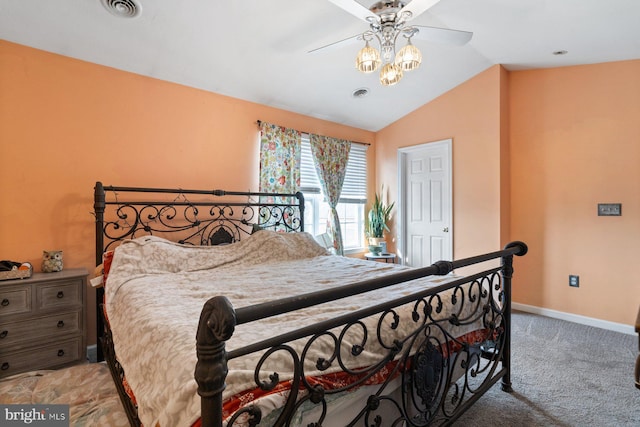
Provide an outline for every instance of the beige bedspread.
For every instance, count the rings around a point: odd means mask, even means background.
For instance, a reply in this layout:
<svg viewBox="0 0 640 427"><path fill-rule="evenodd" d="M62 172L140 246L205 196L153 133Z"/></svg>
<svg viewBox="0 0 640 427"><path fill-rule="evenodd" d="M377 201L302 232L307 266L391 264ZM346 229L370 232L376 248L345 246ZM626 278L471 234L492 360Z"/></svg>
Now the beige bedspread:
<svg viewBox="0 0 640 427"><path fill-rule="evenodd" d="M225 295L236 308L391 273L406 267L329 255L306 233L280 233L261 231L240 242L225 246L203 247L182 246L156 237L143 237L117 247L106 285L107 314L112 328L116 353L138 402L140 418L144 425L188 426L198 419L200 401L193 376L196 361L195 340L198 318L203 305L212 296ZM270 336L323 320L389 299L414 292L423 287L441 283L442 279L432 277L433 281L410 282L331 304L326 304L302 313L295 312L237 327L233 336L227 343L228 351ZM260 354L230 360L224 399L253 386L253 370ZM381 349L374 345L356 359L349 362L351 367L369 365L379 360ZM290 362L282 351L271 359L268 370L276 370L284 381ZM407 333L414 325L408 320L400 323L398 334ZM371 344L375 335L375 322L367 325ZM327 355L322 345L315 345L312 354ZM477 325L461 328L454 334L461 335L475 329ZM306 375L319 374L311 364ZM357 340L359 334L355 327L353 340ZM346 341L344 349L351 348Z"/></svg>

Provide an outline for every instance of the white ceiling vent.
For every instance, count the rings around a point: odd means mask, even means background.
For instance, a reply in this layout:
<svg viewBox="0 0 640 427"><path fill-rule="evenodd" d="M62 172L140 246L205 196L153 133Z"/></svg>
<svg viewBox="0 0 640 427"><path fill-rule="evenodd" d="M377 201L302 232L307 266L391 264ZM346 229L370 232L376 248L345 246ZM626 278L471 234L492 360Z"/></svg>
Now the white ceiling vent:
<svg viewBox="0 0 640 427"><path fill-rule="evenodd" d="M101 2L106 9L111 13L116 16L124 18L132 18L136 17L140 15L142 9L140 4L136 1L132 0L101 0Z"/></svg>
<svg viewBox="0 0 640 427"><path fill-rule="evenodd" d="M367 88L360 88L353 91L352 96L354 98L362 98L366 97L369 93L369 89Z"/></svg>

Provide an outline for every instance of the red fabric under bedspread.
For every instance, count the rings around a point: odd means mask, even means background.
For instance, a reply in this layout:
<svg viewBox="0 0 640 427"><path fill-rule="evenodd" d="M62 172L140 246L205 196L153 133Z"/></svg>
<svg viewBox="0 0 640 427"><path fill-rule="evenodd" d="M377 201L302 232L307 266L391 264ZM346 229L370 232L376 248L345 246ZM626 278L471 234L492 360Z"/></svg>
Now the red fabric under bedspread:
<svg viewBox="0 0 640 427"><path fill-rule="evenodd" d="M226 419L241 408L249 405L263 397L275 394L287 392L290 389L292 380L279 382L274 389L267 391L257 388L239 393L233 396L223 403L223 418ZM313 386L320 385L326 390L346 387L360 380L365 374L353 375L343 372L337 372L318 377L307 377L307 381ZM480 343L488 339L488 330L476 330L461 337L456 341L450 341L447 347L442 348L442 354L445 358L461 349L463 343L471 345ZM357 387L350 389L350 391L355 391L361 386L381 384L385 381L389 372L392 372L396 367L398 361L392 361ZM123 386L130 400L137 406L136 398L128 383L127 384L126 375L123 379ZM199 418L191 427L201 427L201 420ZM400 374L400 369L394 373L392 380ZM300 389L302 392L303 388L301 385Z"/></svg>
<svg viewBox="0 0 640 427"><path fill-rule="evenodd" d="M257 388L239 393L233 396L223 403L223 418L226 419L235 413L239 409L250 405L259 399L270 395L287 392L291 388L292 380L279 382L274 389L267 391ZM366 374L356 375L352 375L345 372L338 372L316 377L307 377L308 383L312 385L320 385L326 390L346 387L359 381ZM463 344L467 344L472 345L480 343L488 339L489 330L477 330L466 334L458 339L458 341L450 341L446 347L442 349L441 353L445 358L457 352L461 349ZM381 384L386 380L389 373L393 372L399 362L397 361L391 361L383 368L360 385L349 390L354 391L360 387L368 385L374 385ZM191 427L201 427L201 420L197 420ZM400 369L394 372L392 379L400 375ZM299 386L301 391L305 388Z"/></svg>

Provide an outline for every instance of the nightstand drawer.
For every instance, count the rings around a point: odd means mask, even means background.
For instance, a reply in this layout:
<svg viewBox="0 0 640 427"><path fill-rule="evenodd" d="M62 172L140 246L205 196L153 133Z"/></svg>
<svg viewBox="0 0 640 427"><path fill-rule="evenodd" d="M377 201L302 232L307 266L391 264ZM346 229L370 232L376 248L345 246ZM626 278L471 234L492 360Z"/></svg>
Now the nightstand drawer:
<svg viewBox="0 0 640 427"><path fill-rule="evenodd" d="M42 285L37 287L37 304L39 309L59 308L68 306L71 307L82 305L82 299L80 281L75 281L61 282L49 285Z"/></svg>
<svg viewBox="0 0 640 427"><path fill-rule="evenodd" d="M0 324L0 346L9 346L7 345L23 342L37 342L37 338L44 338L49 339L59 335L78 333L81 331L81 325L79 317L80 311L64 313L17 322Z"/></svg>
<svg viewBox="0 0 640 427"><path fill-rule="evenodd" d="M33 349L13 352L6 354L0 351L0 377L8 376L13 374L30 370L48 369L64 365L78 360L81 353L82 338L75 338L77 339L68 340Z"/></svg>
<svg viewBox="0 0 640 427"><path fill-rule="evenodd" d="M9 289L0 290L0 316L3 316L11 314L27 313L31 311L31 286L25 286L23 287L13 287Z"/></svg>

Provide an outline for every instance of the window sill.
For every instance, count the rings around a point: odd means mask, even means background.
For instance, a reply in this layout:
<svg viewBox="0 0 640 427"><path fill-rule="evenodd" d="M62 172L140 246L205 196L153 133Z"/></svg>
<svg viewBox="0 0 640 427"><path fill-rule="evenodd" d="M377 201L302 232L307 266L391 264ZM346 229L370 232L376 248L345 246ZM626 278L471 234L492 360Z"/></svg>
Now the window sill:
<svg viewBox="0 0 640 427"><path fill-rule="evenodd" d="M362 257L366 251L365 250L364 248L355 248L351 249L346 249L344 250L344 254L345 256L354 257L358 257L358 256Z"/></svg>

